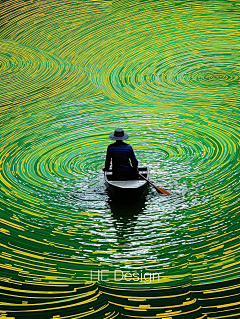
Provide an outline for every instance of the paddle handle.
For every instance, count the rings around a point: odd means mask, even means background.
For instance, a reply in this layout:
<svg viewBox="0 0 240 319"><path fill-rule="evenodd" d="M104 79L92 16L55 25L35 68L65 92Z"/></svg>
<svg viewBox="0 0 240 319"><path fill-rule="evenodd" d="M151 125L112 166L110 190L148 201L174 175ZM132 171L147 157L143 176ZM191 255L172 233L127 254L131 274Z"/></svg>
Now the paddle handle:
<svg viewBox="0 0 240 319"><path fill-rule="evenodd" d="M140 176L149 183L153 186L156 187L153 183L146 178L141 174L139 173Z"/></svg>

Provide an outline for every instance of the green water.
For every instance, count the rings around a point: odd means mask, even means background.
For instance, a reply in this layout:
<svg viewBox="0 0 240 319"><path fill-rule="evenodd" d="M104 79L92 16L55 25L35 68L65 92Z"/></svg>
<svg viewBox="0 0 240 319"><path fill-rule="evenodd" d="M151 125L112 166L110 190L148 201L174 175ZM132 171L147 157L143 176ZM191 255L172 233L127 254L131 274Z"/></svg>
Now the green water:
<svg viewBox="0 0 240 319"><path fill-rule="evenodd" d="M240 21L240 5L238 1L47 1L2 1L1 6L2 15L1 42L0 183L1 279L3 287L27 285L26 291L35 291L36 287L77 287L91 287L91 270L96 282L97 271L106 270L110 281L99 280L100 284L111 289L129 289L147 289L146 296L156 289L191 286L202 291L217 283L225 290L238 280L240 275L239 182L239 159L240 43L239 39ZM130 136L129 140L141 165L149 165L151 180L157 185L171 192L171 196L158 195L151 187L142 202L132 206L123 207L109 201L102 174L109 134L117 127L122 127ZM150 281L114 280L114 271L145 273L160 273L160 280ZM233 305L232 316L239 314L240 289L233 293L231 288L224 296L235 296L223 303ZM189 318L205 318L204 313L215 311L199 301L203 312L189 314ZM117 315L117 304L123 304L120 297L112 303L109 318ZM14 306L23 300L19 291L18 301L12 301L15 317L22 312ZM63 306L62 311L50 313L68 318ZM125 311L137 311L141 318L147 313L125 307ZM10 308L4 305L2 312L11 315ZM155 311L152 301L153 310L148 313L155 316L161 307ZM75 314L85 312L78 309L71 318L80 318ZM164 317L169 318L180 315L171 313ZM191 302L198 308L193 295ZM230 318L226 311L224 318Z"/></svg>

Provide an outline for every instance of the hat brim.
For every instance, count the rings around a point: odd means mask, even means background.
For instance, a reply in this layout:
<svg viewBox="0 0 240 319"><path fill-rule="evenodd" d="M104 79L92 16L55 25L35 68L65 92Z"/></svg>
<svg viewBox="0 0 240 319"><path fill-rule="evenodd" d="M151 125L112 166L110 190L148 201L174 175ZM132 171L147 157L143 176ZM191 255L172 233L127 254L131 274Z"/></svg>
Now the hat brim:
<svg viewBox="0 0 240 319"><path fill-rule="evenodd" d="M108 137L112 140L126 140L130 137L128 135L124 133L124 136L118 137L117 137L113 134L112 134Z"/></svg>

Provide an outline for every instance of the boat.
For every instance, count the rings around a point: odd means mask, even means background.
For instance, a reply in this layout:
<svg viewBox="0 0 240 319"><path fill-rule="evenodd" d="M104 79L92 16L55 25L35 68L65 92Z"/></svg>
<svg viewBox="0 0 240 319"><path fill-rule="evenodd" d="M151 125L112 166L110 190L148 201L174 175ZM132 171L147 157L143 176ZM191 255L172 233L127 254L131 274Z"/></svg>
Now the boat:
<svg viewBox="0 0 240 319"><path fill-rule="evenodd" d="M109 171L105 171L104 178L105 176L105 180L108 190L109 196L112 198L127 201L133 201L138 199L142 197L144 194L146 190L148 182L139 176L139 179L129 180L124 180L118 181L113 179L112 170L107 170ZM149 171L148 167L139 167L139 173L141 174L148 179L149 179Z"/></svg>

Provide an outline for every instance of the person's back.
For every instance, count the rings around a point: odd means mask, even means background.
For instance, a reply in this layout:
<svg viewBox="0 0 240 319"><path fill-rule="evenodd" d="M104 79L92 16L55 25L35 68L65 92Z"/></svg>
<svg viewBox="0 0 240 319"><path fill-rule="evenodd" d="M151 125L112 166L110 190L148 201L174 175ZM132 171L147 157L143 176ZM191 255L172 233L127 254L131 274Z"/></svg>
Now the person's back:
<svg viewBox="0 0 240 319"><path fill-rule="evenodd" d="M138 165L138 162L135 156L132 146L122 141L128 138L128 135L123 133L125 132L121 129L116 129L114 133L110 135L110 139L116 140L116 142L108 146L104 170L109 170L110 164L112 159L112 166L113 176L115 180L119 180L134 179L138 177L138 173L137 169Z"/></svg>

